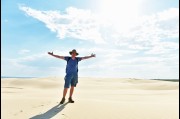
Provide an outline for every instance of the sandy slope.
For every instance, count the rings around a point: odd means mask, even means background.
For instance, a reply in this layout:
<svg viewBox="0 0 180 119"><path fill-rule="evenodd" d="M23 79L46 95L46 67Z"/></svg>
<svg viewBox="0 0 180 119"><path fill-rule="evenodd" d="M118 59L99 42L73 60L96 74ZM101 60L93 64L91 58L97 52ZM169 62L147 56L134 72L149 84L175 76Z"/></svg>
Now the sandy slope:
<svg viewBox="0 0 180 119"><path fill-rule="evenodd" d="M1 94L2 98L1 102L2 106L1 109L2 115L2 119L178 119L179 117L178 111L179 86L178 82L157 81L153 80L124 79L110 79L88 78L80 78L78 86L75 91L74 95L75 103L73 104L66 103L63 105L58 105L61 98L63 87L63 78L56 78L50 77L52 78L26 79L1 79Z"/></svg>

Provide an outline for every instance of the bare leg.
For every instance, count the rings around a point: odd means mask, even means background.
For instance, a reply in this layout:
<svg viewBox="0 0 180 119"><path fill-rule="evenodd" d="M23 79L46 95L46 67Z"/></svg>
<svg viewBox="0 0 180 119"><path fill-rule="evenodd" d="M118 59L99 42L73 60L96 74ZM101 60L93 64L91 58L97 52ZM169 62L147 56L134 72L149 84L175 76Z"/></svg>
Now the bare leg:
<svg viewBox="0 0 180 119"><path fill-rule="evenodd" d="M63 95L63 97L60 103L61 104L63 104L65 102L65 98L68 90L68 88L64 88Z"/></svg>
<svg viewBox="0 0 180 119"><path fill-rule="evenodd" d="M71 98L73 94L74 90L74 86L71 86L70 91L70 96L69 97Z"/></svg>
<svg viewBox="0 0 180 119"><path fill-rule="evenodd" d="M65 98L68 90L68 88L64 88L63 94L63 98Z"/></svg>
<svg viewBox="0 0 180 119"><path fill-rule="evenodd" d="M73 102L72 97L74 90L74 86L71 86L70 90L69 103L74 103L74 100Z"/></svg>

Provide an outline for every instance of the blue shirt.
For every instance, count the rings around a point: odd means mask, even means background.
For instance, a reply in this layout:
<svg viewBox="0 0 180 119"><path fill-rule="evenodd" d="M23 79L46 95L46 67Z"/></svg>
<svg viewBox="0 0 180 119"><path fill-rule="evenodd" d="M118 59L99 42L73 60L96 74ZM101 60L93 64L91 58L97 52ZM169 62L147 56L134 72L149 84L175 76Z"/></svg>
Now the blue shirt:
<svg viewBox="0 0 180 119"><path fill-rule="evenodd" d="M82 58L78 57L77 56L74 60L70 57L64 57L64 58L67 62L66 69L66 73L77 73L78 71L78 62L81 61ZM68 60L69 60L69 61L68 62Z"/></svg>

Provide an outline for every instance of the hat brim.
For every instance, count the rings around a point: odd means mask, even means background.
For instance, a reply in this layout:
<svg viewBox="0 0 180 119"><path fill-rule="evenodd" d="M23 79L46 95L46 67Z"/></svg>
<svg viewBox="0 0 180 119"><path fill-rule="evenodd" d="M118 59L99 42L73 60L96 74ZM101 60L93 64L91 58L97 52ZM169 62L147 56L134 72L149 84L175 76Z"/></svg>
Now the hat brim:
<svg viewBox="0 0 180 119"><path fill-rule="evenodd" d="M68 53L70 53L70 55L72 55L72 51ZM76 55L79 55L77 52Z"/></svg>

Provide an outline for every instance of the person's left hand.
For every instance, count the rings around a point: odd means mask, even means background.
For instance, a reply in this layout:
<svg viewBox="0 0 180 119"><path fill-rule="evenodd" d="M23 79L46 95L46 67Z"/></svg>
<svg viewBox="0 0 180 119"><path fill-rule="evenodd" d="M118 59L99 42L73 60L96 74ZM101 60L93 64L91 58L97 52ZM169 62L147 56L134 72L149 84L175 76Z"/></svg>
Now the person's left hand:
<svg viewBox="0 0 180 119"><path fill-rule="evenodd" d="M92 53L91 56L92 57L96 57L96 55Z"/></svg>

